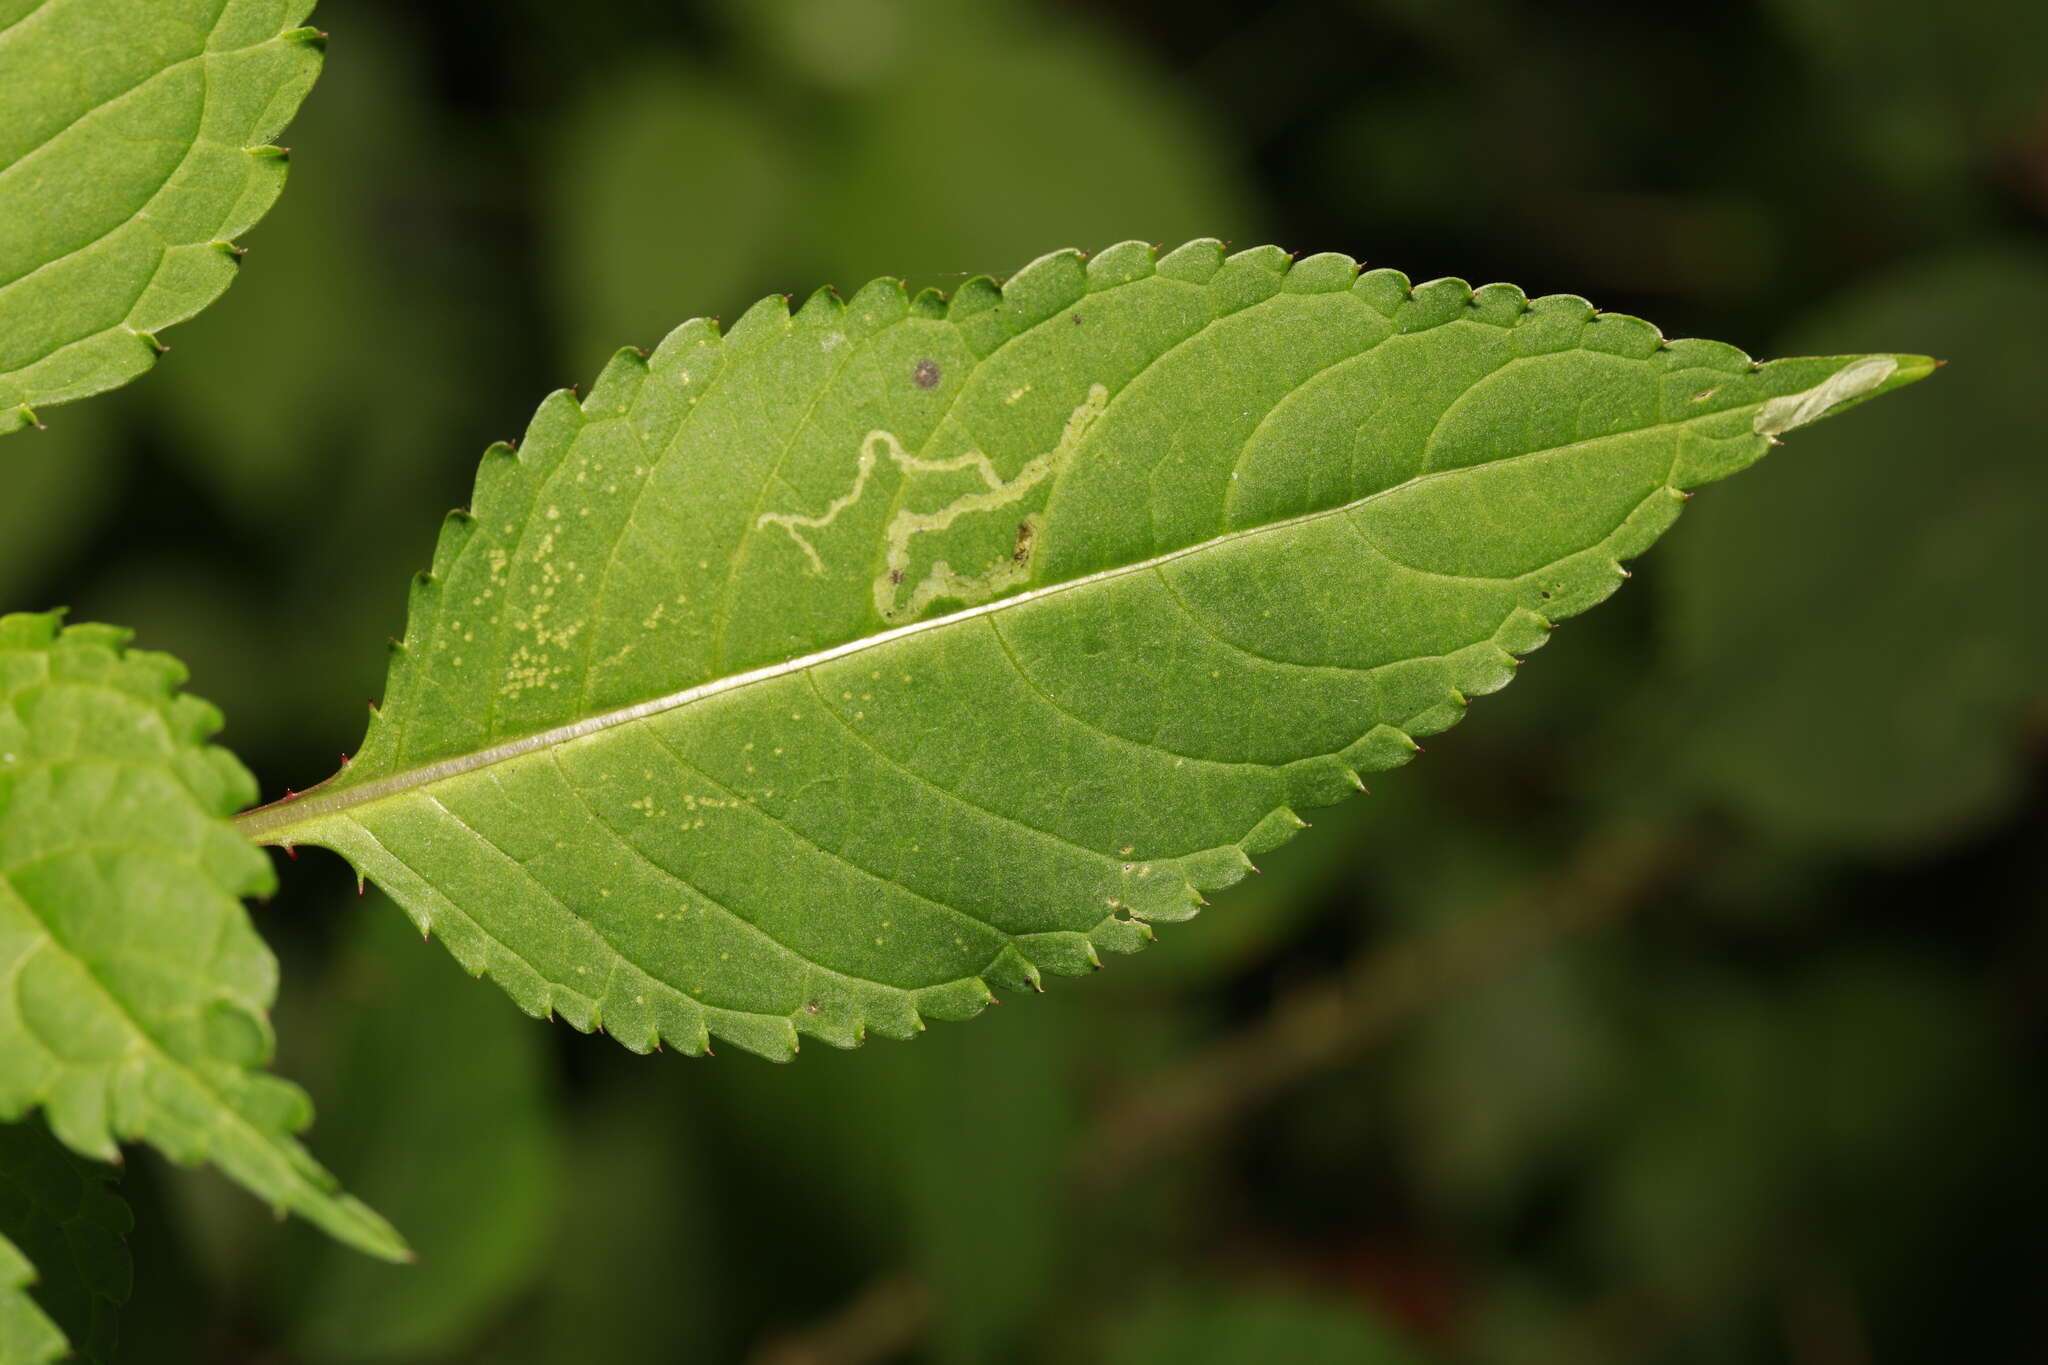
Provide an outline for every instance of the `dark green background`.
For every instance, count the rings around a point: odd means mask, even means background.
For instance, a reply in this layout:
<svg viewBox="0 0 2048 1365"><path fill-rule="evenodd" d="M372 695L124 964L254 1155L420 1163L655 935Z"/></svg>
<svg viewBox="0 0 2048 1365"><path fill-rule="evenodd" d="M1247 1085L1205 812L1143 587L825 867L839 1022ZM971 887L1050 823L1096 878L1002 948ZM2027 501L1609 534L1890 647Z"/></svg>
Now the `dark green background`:
<svg viewBox="0 0 2048 1365"><path fill-rule="evenodd" d="M157 370L0 450L0 604L120 621L185 659L269 794L319 779L357 739L414 571L490 439L515 435L540 397L687 317L889 272L944 286L1060 246L1212 235L1559 293L1758 353L1924 350L1953 362L1930 383L1808 433L1734 484L1708 490L1616 601L1577 622L1424 758L1266 859L1266 872L1143 956L919 1039L774 1067L745 1056L647 1058L523 1018L322 854L293 865L257 921L284 958L280 1065L319 1101L313 1148L420 1248L414 1269L378 1266L270 1218L217 1176L131 1161L136 1277L120 1358L140 1362L1107 1361L1781 1362L1804 1365L2032 1358L2048 1279L2048 1019L2041 528L2048 492L2048 9L2033 3L1783 0L1693 7L1360 0L1352 5L921 0L483 5L328 0L328 68L292 130L292 179L225 300L175 333Z"/></svg>

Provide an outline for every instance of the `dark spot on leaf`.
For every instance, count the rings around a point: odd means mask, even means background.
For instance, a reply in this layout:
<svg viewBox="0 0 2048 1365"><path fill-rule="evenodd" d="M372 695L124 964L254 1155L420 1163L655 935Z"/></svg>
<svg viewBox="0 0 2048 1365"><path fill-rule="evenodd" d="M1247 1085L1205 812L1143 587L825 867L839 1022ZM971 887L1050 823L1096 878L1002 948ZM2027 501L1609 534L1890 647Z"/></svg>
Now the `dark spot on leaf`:
<svg viewBox="0 0 2048 1365"><path fill-rule="evenodd" d="M1020 563L1025 561L1030 555L1034 529L1030 521L1021 521L1017 527L1017 536L1013 553L1013 560Z"/></svg>
<svg viewBox="0 0 2048 1365"><path fill-rule="evenodd" d="M891 585L900 585L903 580L904 575L902 569L892 569L889 573L888 577Z"/></svg>
<svg viewBox="0 0 2048 1365"><path fill-rule="evenodd" d="M815 1000L811 1000L806 1002L804 1007L807 1013L815 1016L820 1013L821 1007L819 1002Z"/></svg>
<svg viewBox="0 0 2048 1365"><path fill-rule="evenodd" d="M1078 313L1072 314L1072 321L1077 325L1081 324L1083 320L1082 315Z"/></svg>
<svg viewBox="0 0 2048 1365"><path fill-rule="evenodd" d="M934 359L927 357L917 361L913 371L913 382L920 389L929 390L934 388L939 384L941 377L940 367Z"/></svg>

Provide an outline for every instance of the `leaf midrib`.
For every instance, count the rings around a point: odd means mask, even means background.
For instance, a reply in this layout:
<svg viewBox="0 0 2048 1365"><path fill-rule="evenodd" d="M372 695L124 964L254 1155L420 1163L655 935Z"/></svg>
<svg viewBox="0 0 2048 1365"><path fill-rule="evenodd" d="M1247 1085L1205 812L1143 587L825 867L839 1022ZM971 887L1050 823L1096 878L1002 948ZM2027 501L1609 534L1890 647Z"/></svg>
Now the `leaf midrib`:
<svg viewBox="0 0 2048 1365"><path fill-rule="evenodd" d="M869 635L772 664L700 683L676 691L325 794L317 788L243 813L233 821L242 834L260 843L290 845L289 831L296 826L419 789L459 775L561 745L753 685L796 674L891 642L1122 577L1155 570L1175 561L1222 546L1348 514L1375 501L1441 479L1481 469L1495 469L1616 439L1685 427L1762 406L1760 401L1518 453L1478 465L1428 471L1349 502L1252 527L1240 528L1160 554Z"/></svg>

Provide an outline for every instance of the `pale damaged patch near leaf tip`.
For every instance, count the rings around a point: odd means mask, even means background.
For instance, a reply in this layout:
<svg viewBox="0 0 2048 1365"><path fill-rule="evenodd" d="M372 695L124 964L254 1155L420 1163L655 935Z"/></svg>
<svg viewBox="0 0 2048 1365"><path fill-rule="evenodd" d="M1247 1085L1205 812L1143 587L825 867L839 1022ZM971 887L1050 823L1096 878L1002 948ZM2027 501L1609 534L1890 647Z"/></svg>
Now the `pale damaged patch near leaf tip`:
<svg viewBox="0 0 2048 1365"><path fill-rule="evenodd" d="M1898 359L1889 355L1866 357L1856 360L1810 390L1768 401L1757 413L1753 429L1760 435L1772 438L1818 420L1837 407L1874 392L1899 370Z"/></svg>

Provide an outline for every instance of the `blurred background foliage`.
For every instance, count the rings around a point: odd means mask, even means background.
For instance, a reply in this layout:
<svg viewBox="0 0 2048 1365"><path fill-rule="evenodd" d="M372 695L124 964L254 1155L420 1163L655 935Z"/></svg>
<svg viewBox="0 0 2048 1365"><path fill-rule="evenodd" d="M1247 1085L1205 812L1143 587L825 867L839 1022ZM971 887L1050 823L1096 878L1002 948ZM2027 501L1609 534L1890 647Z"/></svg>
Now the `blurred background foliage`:
<svg viewBox="0 0 2048 1365"><path fill-rule="evenodd" d="M1808 434L1751 475L1706 493L1615 602L1564 630L1519 684L1265 863L1265 873L1141 956L919 1039L775 1067L745 1056L650 1059L523 1018L322 855L288 868L283 899L257 916L284 958L280 1061L319 1101L314 1148L419 1247L415 1268L377 1266L269 1217L221 1180L138 1157L120 1182L136 1213L122 1358L139 1362L1110 1362L1866 1362L2037 1358L2048 1213L2048 940L2040 533L2048 492L2048 6L1765 0L1706 7L1408 0L1250 6L1215 0L625 0L603 7L328 0L329 67L294 127L291 188L251 239L248 274L146 378L0 450L0 603L125 622L184 659L270 793L320 777L356 738L443 508L464 502L482 446L517 432L540 397L687 317L890 272L941 286L1063 246L1215 235L1561 292L1764 353L1925 349L1953 362L1936 381Z"/></svg>

